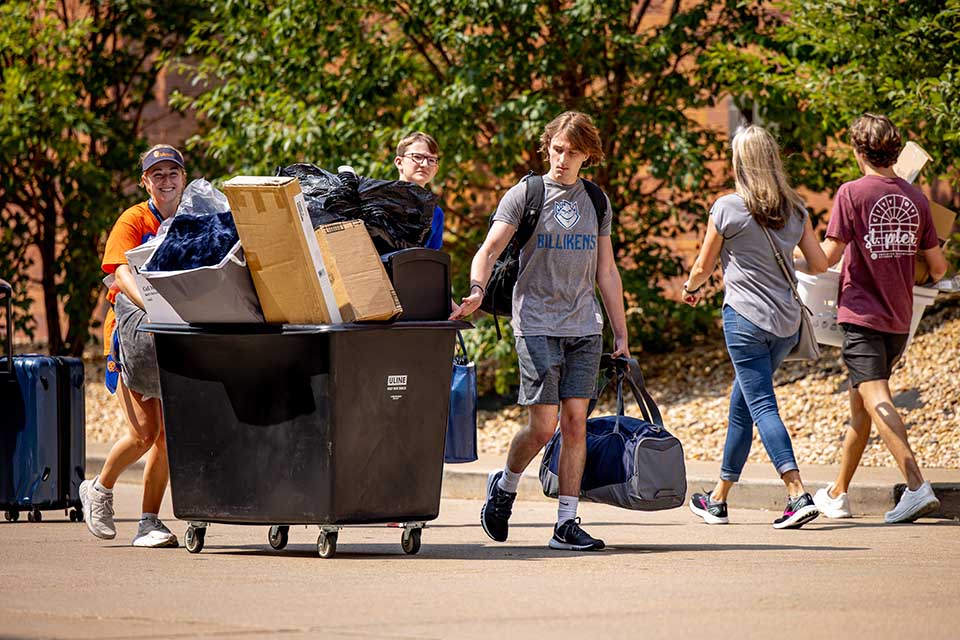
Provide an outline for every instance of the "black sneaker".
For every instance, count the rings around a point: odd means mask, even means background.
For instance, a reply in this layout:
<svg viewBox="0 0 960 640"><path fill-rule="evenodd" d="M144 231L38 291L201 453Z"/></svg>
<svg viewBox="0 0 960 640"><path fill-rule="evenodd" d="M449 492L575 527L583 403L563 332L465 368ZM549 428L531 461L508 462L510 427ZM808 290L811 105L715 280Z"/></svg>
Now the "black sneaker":
<svg viewBox="0 0 960 640"><path fill-rule="evenodd" d="M512 506L518 494L505 491L498 486L498 482L503 473L503 470L491 472L488 477L486 500L481 510L480 517L482 527L485 533L494 541L505 542L508 536L508 521L512 512Z"/></svg>
<svg viewBox="0 0 960 640"><path fill-rule="evenodd" d="M589 535L579 526L580 518L573 518L555 526L553 537L549 542L550 548L561 550L584 551L602 550L606 545L602 540L596 539Z"/></svg>
<svg viewBox="0 0 960 640"><path fill-rule="evenodd" d="M774 521L773 527L777 529L798 528L813 520L819 516L819 511L809 493L805 493L800 496L788 499L783 516Z"/></svg>
<svg viewBox="0 0 960 640"><path fill-rule="evenodd" d="M694 493L691 497L689 505L692 512L703 519L708 524L728 524L727 502L723 501L713 501L711 492L706 490L702 493Z"/></svg>

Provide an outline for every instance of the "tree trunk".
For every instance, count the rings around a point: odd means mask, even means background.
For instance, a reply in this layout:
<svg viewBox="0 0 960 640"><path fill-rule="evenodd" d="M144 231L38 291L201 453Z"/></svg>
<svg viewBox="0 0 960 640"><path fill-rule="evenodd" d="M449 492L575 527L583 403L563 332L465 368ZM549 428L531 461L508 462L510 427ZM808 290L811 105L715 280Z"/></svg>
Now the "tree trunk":
<svg viewBox="0 0 960 640"><path fill-rule="evenodd" d="M51 355L60 355L63 345L60 323L59 302L56 283L56 227L57 213L49 203L43 210L37 212L44 216L42 222L43 232L40 239L39 247L42 271L41 282L43 288L44 306L48 338L48 350Z"/></svg>

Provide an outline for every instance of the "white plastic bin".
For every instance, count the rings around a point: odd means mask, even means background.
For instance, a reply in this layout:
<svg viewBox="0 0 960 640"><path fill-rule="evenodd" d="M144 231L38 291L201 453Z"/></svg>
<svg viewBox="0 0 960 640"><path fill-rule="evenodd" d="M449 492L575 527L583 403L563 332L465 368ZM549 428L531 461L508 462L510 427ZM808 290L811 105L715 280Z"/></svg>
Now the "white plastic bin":
<svg viewBox="0 0 960 640"><path fill-rule="evenodd" d="M815 337L818 343L838 347L842 346L843 336L842 330L837 321L837 311L836 302L839 283L839 271L830 270L818 276L811 276L797 271L798 291L801 298L811 311ZM907 346L914 336L925 308L932 304L938 292L937 288L914 286L913 312Z"/></svg>

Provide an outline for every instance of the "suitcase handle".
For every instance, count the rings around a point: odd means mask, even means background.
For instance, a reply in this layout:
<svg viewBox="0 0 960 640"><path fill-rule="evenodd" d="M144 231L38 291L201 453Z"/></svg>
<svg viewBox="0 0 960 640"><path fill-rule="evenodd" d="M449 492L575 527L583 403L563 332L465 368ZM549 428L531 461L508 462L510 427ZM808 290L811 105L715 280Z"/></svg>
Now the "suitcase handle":
<svg viewBox="0 0 960 640"><path fill-rule="evenodd" d="M12 376L13 370L12 319L12 286L6 281L0 278L0 291L5 301L5 314L6 322L5 329L6 333L5 338L5 349L7 373Z"/></svg>

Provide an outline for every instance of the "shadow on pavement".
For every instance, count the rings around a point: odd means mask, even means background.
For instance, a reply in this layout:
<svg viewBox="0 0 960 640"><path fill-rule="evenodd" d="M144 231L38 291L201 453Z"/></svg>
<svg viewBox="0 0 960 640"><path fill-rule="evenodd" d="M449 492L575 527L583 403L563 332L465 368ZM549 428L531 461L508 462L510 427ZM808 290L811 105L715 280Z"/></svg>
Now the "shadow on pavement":
<svg viewBox="0 0 960 640"><path fill-rule="evenodd" d="M335 557L325 561L330 562L357 560L395 560L411 562L419 558L461 560L509 560L507 561L598 557L614 555L633 555L674 552L761 551L809 551L813 552L832 551L867 551L869 547L848 547L801 545L755 544L701 544L649 545L635 544L610 546L599 552L570 552L551 550L546 544L533 546L516 545L470 544L431 544L426 539L419 554L409 557L401 551L399 544L371 543L341 541ZM272 557L278 559L299 559L308 558L320 561L315 545L294 544L280 551L271 550L266 544L255 545L206 545L202 553L217 556L237 556Z"/></svg>
<svg viewBox="0 0 960 640"><path fill-rule="evenodd" d="M927 520L910 523L904 523L890 524L882 522L862 522L824 523L823 525L813 524L812 529L826 531L861 528L887 528L905 531L911 526L956 526L959 524L956 520L942 519Z"/></svg>

